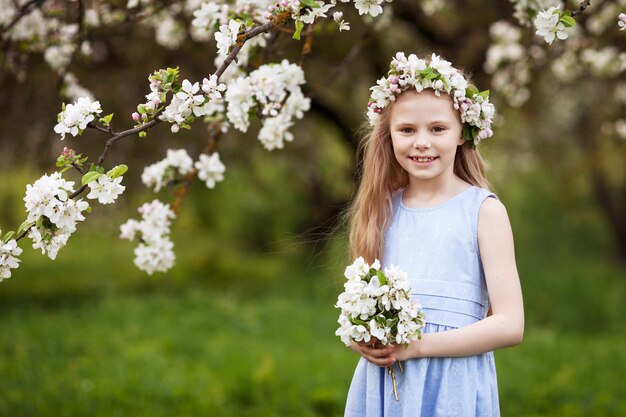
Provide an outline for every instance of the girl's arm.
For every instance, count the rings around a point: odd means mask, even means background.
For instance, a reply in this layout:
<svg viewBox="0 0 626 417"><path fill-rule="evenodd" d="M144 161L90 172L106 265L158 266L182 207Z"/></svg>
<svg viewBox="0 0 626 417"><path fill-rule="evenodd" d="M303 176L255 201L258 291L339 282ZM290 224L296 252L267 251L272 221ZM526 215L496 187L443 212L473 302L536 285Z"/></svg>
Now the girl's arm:
<svg viewBox="0 0 626 417"><path fill-rule="evenodd" d="M473 324L449 331L424 334L421 339L412 343L406 348L402 345L384 349L374 349L369 346L358 345L352 347L371 362L381 366L388 366L396 361L402 361L410 358L431 357L448 357L469 356L515 345L522 341L524 329L524 318L522 294L515 261L513 237L506 209L500 201L488 197L481 206L478 224L478 242L492 311L491 315Z"/></svg>

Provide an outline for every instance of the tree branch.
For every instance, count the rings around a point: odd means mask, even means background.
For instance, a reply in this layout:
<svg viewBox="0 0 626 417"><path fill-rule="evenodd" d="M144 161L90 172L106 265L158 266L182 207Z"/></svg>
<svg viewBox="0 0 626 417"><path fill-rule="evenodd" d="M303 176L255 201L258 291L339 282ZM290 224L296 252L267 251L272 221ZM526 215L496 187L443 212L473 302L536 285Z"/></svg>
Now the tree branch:
<svg viewBox="0 0 626 417"><path fill-rule="evenodd" d="M6 33L25 16L30 13L31 9L33 9L37 7L41 7L46 0L31 0L26 3L19 9L14 17L9 24L5 27L0 28L0 38L4 37L5 32Z"/></svg>
<svg viewBox="0 0 626 417"><path fill-rule="evenodd" d="M578 10L571 12L571 16L574 17L579 15L583 13L587 7L591 5L591 0L585 0L580 3Z"/></svg>

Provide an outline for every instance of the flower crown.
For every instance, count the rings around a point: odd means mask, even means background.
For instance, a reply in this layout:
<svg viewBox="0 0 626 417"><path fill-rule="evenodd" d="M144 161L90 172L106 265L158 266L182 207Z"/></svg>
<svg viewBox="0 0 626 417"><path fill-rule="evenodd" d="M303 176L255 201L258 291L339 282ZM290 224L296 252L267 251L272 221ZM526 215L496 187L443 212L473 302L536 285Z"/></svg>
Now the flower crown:
<svg viewBox="0 0 626 417"><path fill-rule="evenodd" d="M495 112L495 108L489 101L489 89L481 92L473 85L469 84L460 72L447 61L433 53L429 63L413 54L407 58L403 52L398 52L391 62L388 76L378 80L376 85L370 88L372 93L368 103L368 110L367 115L371 125L375 124L379 113L402 92L413 86L418 93L427 88L432 88L438 97L443 91L453 97L454 107L459 111L463 125L462 137L474 148L480 140L493 136L491 125Z"/></svg>

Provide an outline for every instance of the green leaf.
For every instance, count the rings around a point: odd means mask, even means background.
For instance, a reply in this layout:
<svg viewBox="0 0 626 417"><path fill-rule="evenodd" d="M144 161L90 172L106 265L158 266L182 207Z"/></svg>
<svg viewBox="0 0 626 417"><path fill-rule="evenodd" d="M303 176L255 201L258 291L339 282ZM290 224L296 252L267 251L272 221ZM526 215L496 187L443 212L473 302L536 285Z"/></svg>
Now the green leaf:
<svg viewBox="0 0 626 417"><path fill-rule="evenodd" d="M293 39L300 40L300 36L301 32L304 27L304 23L298 20L296 20L295 23L295 31L293 37Z"/></svg>
<svg viewBox="0 0 626 417"><path fill-rule="evenodd" d="M83 157L85 158L82 158L77 161L79 164L80 165L81 165L88 160L88 157Z"/></svg>
<svg viewBox="0 0 626 417"><path fill-rule="evenodd" d="M123 175L128 169L128 168L124 163L113 168L107 172L107 176L108 176L113 179L114 179Z"/></svg>
<svg viewBox="0 0 626 417"><path fill-rule="evenodd" d="M34 225L34 222L26 221L24 221L19 227L16 234L21 235L22 232L27 229Z"/></svg>
<svg viewBox="0 0 626 417"><path fill-rule="evenodd" d="M11 231L7 232L3 239L3 242L6 243L8 242L15 233L14 231Z"/></svg>
<svg viewBox="0 0 626 417"><path fill-rule="evenodd" d="M380 283L380 285L385 285L387 284L387 280L384 274L381 270L378 270L377 272L377 276Z"/></svg>
<svg viewBox="0 0 626 417"><path fill-rule="evenodd" d="M314 1L315 0L300 0L300 4L311 8L318 8L321 6Z"/></svg>
<svg viewBox="0 0 626 417"><path fill-rule="evenodd" d="M479 91L476 87L476 86L470 84L466 89L466 95L467 97L471 97L474 95L479 94Z"/></svg>
<svg viewBox="0 0 626 417"><path fill-rule="evenodd" d="M145 131L140 131L138 135L141 138L143 138L147 136L147 132Z"/></svg>
<svg viewBox="0 0 626 417"><path fill-rule="evenodd" d="M574 18L570 15L569 16L569 12L564 12L560 17L559 21L564 24L565 27L572 27L576 26L576 22Z"/></svg>
<svg viewBox="0 0 626 417"><path fill-rule="evenodd" d="M479 95L479 96L486 100L488 99L490 92L490 90L485 90L477 94Z"/></svg>
<svg viewBox="0 0 626 417"><path fill-rule="evenodd" d="M112 113L99 119L100 122L107 126L109 126L114 114L115 113Z"/></svg>
<svg viewBox="0 0 626 417"><path fill-rule="evenodd" d="M64 161L61 160L61 156L56 162L56 167L62 167L66 165Z"/></svg>
<svg viewBox="0 0 626 417"><path fill-rule="evenodd" d="M351 318L350 320L353 324L358 325L363 325L365 326L369 323L367 322L357 318Z"/></svg>
<svg viewBox="0 0 626 417"><path fill-rule="evenodd" d="M82 185L84 185L88 184L93 181L97 180L103 174L99 172L95 171L91 171L85 174L84 174L81 180Z"/></svg>

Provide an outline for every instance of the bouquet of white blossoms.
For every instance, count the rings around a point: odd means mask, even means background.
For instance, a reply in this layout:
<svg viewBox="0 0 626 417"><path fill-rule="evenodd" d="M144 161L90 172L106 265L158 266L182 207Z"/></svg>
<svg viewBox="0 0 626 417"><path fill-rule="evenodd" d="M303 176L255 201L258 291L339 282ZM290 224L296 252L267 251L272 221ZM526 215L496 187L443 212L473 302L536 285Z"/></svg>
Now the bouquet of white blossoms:
<svg viewBox="0 0 626 417"><path fill-rule="evenodd" d="M344 285L345 291L339 295L336 307L342 309L338 321L340 325L335 334L348 346L354 341L368 343L374 338L384 345L393 344L401 344L408 345L411 341L421 339L421 330L424 325L424 314L417 303L410 298L410 286L406 272L392 265L382 271L378 259L371 265L367 264L362 257L358 257L353 264L347 266L344 274L348 281ZM392 379L396 401L398 398L393 369L390 365L388 372Z"/></svg>

